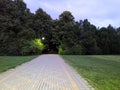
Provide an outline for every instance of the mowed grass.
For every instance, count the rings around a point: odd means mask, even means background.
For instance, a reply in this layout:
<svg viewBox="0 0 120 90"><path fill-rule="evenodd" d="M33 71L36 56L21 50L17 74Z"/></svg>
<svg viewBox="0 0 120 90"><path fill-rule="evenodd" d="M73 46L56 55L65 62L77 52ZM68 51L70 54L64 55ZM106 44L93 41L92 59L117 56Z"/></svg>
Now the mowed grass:
<svg viewBox="0 0 120 90"><path fill-rule="evenodd" d="M67 62L75 68L78 72L81 75L97 90L120 90L120 55L118 56L119 55L114 56L110 55L94 55L88 56L72 55L63 55L62 57L64 58L66 62Z"/></svg>
<svg viewBox="0 0 120 90"><path fill-rule="evenodd" d="M19 65L21 65L21 64L31 60L36 57L38 56L0 56L0 73L1 73L9 69L14 68Z"/></svg>

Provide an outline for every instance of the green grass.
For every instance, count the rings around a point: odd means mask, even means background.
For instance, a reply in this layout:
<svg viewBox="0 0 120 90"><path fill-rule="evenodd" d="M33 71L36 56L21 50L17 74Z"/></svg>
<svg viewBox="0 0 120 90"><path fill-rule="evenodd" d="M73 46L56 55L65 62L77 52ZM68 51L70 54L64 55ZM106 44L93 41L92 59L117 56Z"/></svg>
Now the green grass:
<svg viewBox="0 0 120 90"><path fill-rule="evenodd" d="M81 75L97 90L120 90L120 55L118 56L119 55L114 56L110 55L90 55L92 56L88 55L87 56L73 55L63 55L62 57L64 58L66 62L67 62L75 68L78 72Z"/></svg>
<svg viewBox="0 0 120 90"><path fill-rule="evenodd" d="M0 56L0 73L1 73L9 69L14 68L19 65L21 65L21 64L31 60L36 57L38 56Z"/></svg>

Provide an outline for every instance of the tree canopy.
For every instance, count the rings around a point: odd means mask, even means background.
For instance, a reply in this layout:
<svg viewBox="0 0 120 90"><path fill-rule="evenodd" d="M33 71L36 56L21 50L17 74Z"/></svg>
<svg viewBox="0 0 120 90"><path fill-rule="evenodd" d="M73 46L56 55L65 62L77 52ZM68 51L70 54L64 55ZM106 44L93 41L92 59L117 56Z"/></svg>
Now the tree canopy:
<svg viewBox="0 0 120 90"><path fill-rule="evenodd" d="M84 20L76 21L75 22L74 17L70 11L65 11L59 15L59 18L55 20L52 19L50 15L46 13L43 9L39 8L35 13L31 13L29 9L27 8L25 3L21 0L0 0L0 55L29 55L34 54L49 53L70 54L120 54L120 27L116 28L115 29L112 25L108 25L108 27L103 27L99 28L92 24L86 19Z"/></svg>

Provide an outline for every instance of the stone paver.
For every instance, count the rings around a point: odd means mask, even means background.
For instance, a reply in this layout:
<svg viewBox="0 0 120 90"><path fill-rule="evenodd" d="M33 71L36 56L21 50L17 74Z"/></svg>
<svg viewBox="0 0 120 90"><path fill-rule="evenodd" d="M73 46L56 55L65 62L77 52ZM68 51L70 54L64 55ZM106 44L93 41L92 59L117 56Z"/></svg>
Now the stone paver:
<svg viewBox="0 0 120 90"><path fill-rule="evenodd" d="M42 55L29 62L26 63L14 69L9 70L6 72L1 74L0 77L0 90L95 90L79 75L69 66L65 63L64 62L62 58L58 55L54 55L50 54L52 55Z"/></svg>

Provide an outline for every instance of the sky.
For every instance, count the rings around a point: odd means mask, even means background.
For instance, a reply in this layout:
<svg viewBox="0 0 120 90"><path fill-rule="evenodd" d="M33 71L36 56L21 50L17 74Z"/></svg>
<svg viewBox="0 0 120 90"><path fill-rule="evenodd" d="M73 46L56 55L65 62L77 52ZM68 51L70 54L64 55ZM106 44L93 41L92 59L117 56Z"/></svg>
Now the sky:
<svg viewBox="0 0 120 90"><path fill-rule="evenodd" d="M98 27L106 27L110 24L114 27L120 27L120 10L119 12L120 6L120 0L24 0L24 1L27 5L27 6L31 11L31 12L35 13L35 11L39 8L41 8L46 12L54 19L58 19L60 14L64 11L70 11L74 17L76 22L77 21L87 19L93 24L97 26Z"/></svg>

